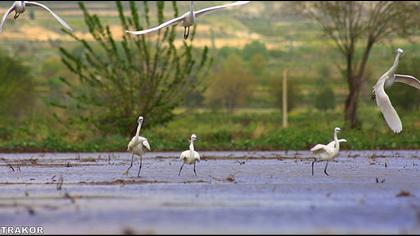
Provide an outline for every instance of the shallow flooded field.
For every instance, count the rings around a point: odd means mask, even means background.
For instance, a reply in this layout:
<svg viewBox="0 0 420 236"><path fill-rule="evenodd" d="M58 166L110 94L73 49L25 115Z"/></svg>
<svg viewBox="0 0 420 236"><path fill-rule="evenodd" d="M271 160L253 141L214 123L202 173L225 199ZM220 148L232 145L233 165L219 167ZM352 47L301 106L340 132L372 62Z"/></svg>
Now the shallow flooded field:
<svg viewBox="0 0 420 236"><path fill-rule="evenodd" d="M0 154L0 226L30 225L43 227L45 233L145 233L149 234L172 233L420 233L420 151L342 151L336 160L329 163L327 177L323 172L325 163L315 163L315 175L311 177L311 161L309 152L201 152L203 159L197 165L198 177L194 175L192 166L185 165L179 177L178 172L181 164L178 160L179 153L149 153L144 157L141 177L137 179L138 161L131 170L129 176L123 175L131 160L131 153L50 154Z"/></svg>

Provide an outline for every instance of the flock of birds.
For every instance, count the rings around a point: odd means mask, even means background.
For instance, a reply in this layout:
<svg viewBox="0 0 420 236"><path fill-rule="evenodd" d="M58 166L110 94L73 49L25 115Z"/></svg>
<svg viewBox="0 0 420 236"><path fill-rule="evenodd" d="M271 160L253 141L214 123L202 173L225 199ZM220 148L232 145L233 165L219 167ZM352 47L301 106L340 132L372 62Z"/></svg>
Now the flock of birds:
<svg viewBox="0 0 420 236"><path fill-rule="evenodd" d="M404 83L420 90L420 81L410 75L395 74L399 63L400 57L403 53L403 49L397 49L396 53L397 55L391 68L380 77L373 88L372 95L381 111L388 125L394 133L400 133L402 130L402 124L400 119L388 96L385 92L385 88L389 88L396 82ZM193 1L190 1L190 10L179 17L172 19L152 28L138 31L128 31L126 32L135 35L142 35L161 30L172 25L181 23L184 28L184 39L188 39L190 29L196 22L196 18L210 12L230 7L248 4L251 1L238 1L228 4L211 7L195 11ZM338 139L337 134L342 130L337 127L334 130L334 140L326 145L318 144L309 150L315 155L312 164L312 176L314 173L314 163L320 161L326 161L324 172L327 176L328 161L332 160L338 155L340 147L340 142L348 142L344 139ZM150 145L147 138L140 136L140 132L144 117L140 116L138 120L138 127L135 135L128 144L128 152L132 152L132 158L130 166L123 174L128 174L133 165L134 159L134 155L140 156L140 163L138 173L139 178L142 165L142 157L146 151L151 151ZM25 12L26 8L34 6L42 8L47 11L66 29L72 31L72 28L61 18L46 6L40 3L29 1L16 1L8 11L4 15L0 24L0 32L2 32L4 24L8 16L13 12L15 13L14 19L17 19L21 14ZM200 161L200 154L194 150L194 142L199 139L193 133L189 142L189 149L181 153L180 159L183 163L179 171L180 176L184 164L194 165L194 172L197 176L195 165Z"/></svg>

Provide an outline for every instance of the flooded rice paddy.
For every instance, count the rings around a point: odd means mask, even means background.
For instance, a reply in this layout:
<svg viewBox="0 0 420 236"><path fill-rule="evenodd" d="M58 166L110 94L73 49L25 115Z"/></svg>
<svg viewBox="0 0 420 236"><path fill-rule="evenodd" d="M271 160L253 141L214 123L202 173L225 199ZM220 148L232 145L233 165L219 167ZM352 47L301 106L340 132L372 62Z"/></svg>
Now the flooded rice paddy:
<svg viewBox="0 0 420 236"><path fill-rule="evenodd" d="M275 152L201 152L203 157L196 167L198 176L194 176L193 167L185 165L179 177L178 172L181 165L178 159L179 153L148 153L143 160L141 177L137 179L138 161L127 176L123 174L131 160L131 153L79 153L41 154L0 154L0 226L42 226L45 233L71 233L75 234L92 233L143 233L147 234L216 233L420 233L420 151L342 151L336 160L328 164L329 177L323 173L325 162L315 163L315 175L311 175L311 154L305 151Z"/></svg>

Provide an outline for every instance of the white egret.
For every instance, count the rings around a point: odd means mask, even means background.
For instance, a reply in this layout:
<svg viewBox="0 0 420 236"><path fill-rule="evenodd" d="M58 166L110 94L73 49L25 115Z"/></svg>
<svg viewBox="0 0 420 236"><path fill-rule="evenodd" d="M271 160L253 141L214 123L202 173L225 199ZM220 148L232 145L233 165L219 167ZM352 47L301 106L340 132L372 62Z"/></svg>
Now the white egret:
<svg viewBox="0 0 420 236"><path fill-rule="evenodd" d="M190 1L190 10L181 16L170 20L165 22L158 26L149 29L138 31L126 31L129 33L136 35L141 35L160 30L161 29L170 26L174 24L182 23L182 25L184 28L184 39L187 39L189 35L190 27L194 25L196 21L196 18L206 13L217 10L225 8L234 6L238 6L246 4L247 4L251 1L238 1L228 4L216 6L211 7L196 11L194 11L194 5L193 1Z"/></svg>
<svg viewBox="0 0 420 236"><path fill-rule="evenodd" d="M199 153L194 150L194 142L199 139L197 137L195 134L192 134L190 142L189 150L187 150L181 153L180 158L181 161L183 161L183 163L181 167L180 168L178 176L179 176L185 163L190 165L193 164L194 166L194 171L195 175L197 175L196 170L196 164L197 160L198 162L200 161L200 157Z"/></svg>
<svg viewBox="0 0 420 236"><path fill-rule="evenodd" d="M124 173L124 174L128 174L128 173L131 168L133 164L134 156L134 154L140 156L140 163L139 167L138 176L139 178L142 165L142 157L146 150L150 151L151 149L147 139L146 138L139 135L143 121L143 117L141 115L138 119L138 125L135 136L132 138L128 145L128 149L127 150L132 153L132 158L130 166L128 168Z"/></svg>
<svg viewBox="0 0 420 236"><path fill-rule="evenodd" d="M395 82L399 82L407 84L415 88L420 89L420 81L414 77L409 75L403 75L395 73L397 69L399 63L399 59L403 52L399 47L396 51L397 55L391 68L384 74L380 77L374 87L373 86L372 96L376 101L377 105L380 109L388 125L394 133L400 133L402 130L402 125L401 121L388 96L385 92L385 88L391 87Z"/></svg>
<svg viewBox="0 0 420 236"><path fill-rule="evenodd" d="M327 169L328 165L328 161L331 160L337 156L339 152L340 142L348 142L344 139L342 139L338 140L337 135L337 133L341 131L341 129L337 127L334 130L334 140L328 144L327 145L319 144L318 144L309 150L315 155L314 161L312 163L312 175L314 175L314 163L318 161L327 161L324 171L324 172L328 177Z"/></svg>
<svg viewBox="0 0 420 236"><path fill-rule="evenodd" d="M50 9L46 6L42 4L37 2L27 1L15 1L11 8L5 13L0 24L0 32L2 32L2 29L8 15L14 11L15 12L14 19L17 19L20 15L21 14L25 12L27 6L37 6L42 8L47 11L55 17L55 19L67 29L71 31L72 31L72 28L61 18Z"/></svg>

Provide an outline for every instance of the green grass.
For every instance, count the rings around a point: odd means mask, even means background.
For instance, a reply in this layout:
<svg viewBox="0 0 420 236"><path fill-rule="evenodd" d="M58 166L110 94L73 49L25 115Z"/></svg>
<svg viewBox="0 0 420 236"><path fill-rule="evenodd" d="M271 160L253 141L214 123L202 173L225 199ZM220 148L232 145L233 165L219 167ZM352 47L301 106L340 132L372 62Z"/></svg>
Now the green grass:
<svg viewBox="0 0 420 236"><path fill-rule="evenodd" d="M335 126L343 127L343 113L338 111L325 113L304 110L293 112L289 118L290 128L284 129L281 124L281 114L273 109L262 112L258 110L243 110L232 115L216 112L204 111L189 113L181 113L171 122L163 126L150 128L145 127L143 135L149 138L153 150L182 150L187 148L186 138L194 131L200 138L196 148L200 150L256 150L307 149L317 143L325 143L331 140L332 132ZM331 72L329 78L324 78L336 93L337 104L343 104L347 90L347 85L337 68L336 62L343 66L344 62L330 40L321 37L322 33L316 23L301 19L283 17L277 10L266 7L261 12L261 16L253 17L240 13L234 14L230 11L211 14L199 21L204 25L213 25L217 38L233 37L230 33L232 29L247 31L258 34L261 41L275 46L288 45L288 40L295 42L296 46L292 48L284 47L270 51L270 56L266 71L273 71L280 79L282 69L287 68L291 70L290 79L298 82L302 91L300 109L306 109L312 106L313 95L319 86L320 68L327 66ZM43 103L43 98L48 97L51 92L62 93L61 89L50 88L51 81L60 76L70 78L74 77L59 61L58 46L71 50L79 45L73 41L42 42L22 40L3 40L2 47L12 55L16 55L26 64L30 65L37 84L36 91L36 106L37 116L22 122L0 121L0 151L124 151L130 138L117 135L109 136L99 134L86 125L76 124L62 124L44 115L54 112L52 108ZM404 112L397 109L403 121L404 131L398 135L394 135L387 127L380 113L371 106L362 106L359 113L363 124L361 130L344 130L340 135L350 141L342 146L345 149L420 149L419 118L419 112ZM392 63L395 47L403 47L411 57L419 52L420 44L406 41L391 44L376 44L372 52L368 66L370 74L364 90L369 91L376 80ZM44 12L36 12L35 22L29 20L28 14L17 21L9 20L7 28L11 31L26 25L35 25L45 27L60 34L60 26L51 20L51 16ZM249 100L248 106L271 107L273 102L263 78L259 78L258 93ZM67 15L62 16L80 33L87 32L81 15ZM100 16L105 24L118 25L118 18L114 16ZM211 33L202 32L196 40L209 38ZM188 8L188 2L180 3L180 13ZM198 4L200 8L216 4L212 2ZM67 4L78 11L77 3L73 2ZM105 6L115 10L113 2ZM260 4L271 4L254 2L254 9ZM43 71L45 65L45 71L59 70L48 74ZM221 32L219 25L226 23Z"/></svg>
<svg viewBox="0 0 420 236"><path fill-rule="evenodd" d="M420 149L420 136L418 118L419 112L400 112L404 128L403 132L397 135L392 133L386 125L380 113L371 107L361 107L360 116L363 124L361 129L350 130L344 127L341 112L297 111L289 115L289 128L283 128L280 112L271 109L264 112L253 110L241 111L231 115L220 112L210 111L182 112L171 122L165 125L142 130L142 135L148 138L153 151L178 151L186 149L188 145L186 140L192 133L196 133L200 140L196 144L197 150L306 150L318 143L328 143L332 138L333 129L337 126L344 130L338 137L347 139L348 143L342 145L342 149L352 150L371 149ZM4 152L49 151L74 151L88 152L125 151L127 144L131 137L124 137L117 135L106 136L87 132L81 127L64 126L60 127L50 127L48 122L38 122L36 127L31 127L30 122L19 128L0 128L0 150ZM77 138L73 134L78 134Z"/></svg>

